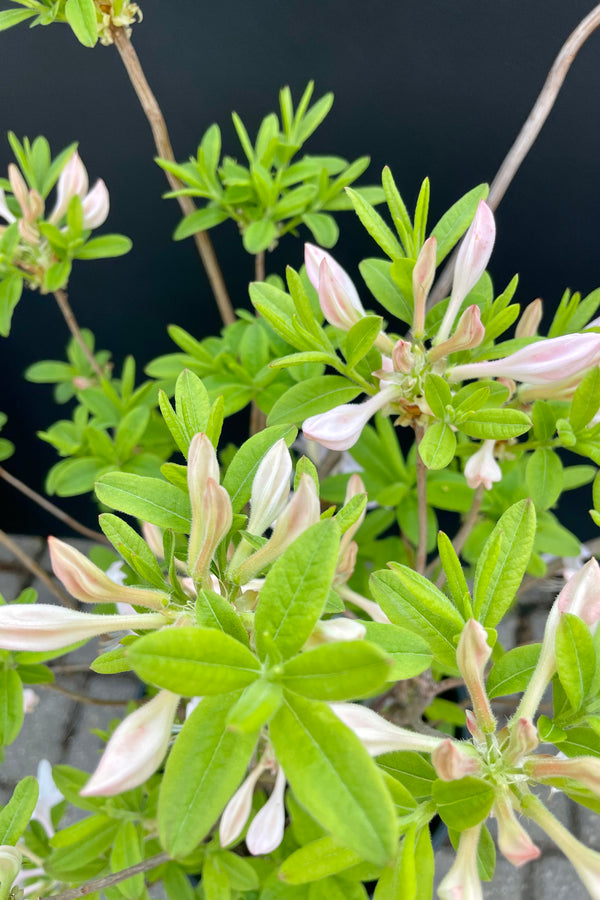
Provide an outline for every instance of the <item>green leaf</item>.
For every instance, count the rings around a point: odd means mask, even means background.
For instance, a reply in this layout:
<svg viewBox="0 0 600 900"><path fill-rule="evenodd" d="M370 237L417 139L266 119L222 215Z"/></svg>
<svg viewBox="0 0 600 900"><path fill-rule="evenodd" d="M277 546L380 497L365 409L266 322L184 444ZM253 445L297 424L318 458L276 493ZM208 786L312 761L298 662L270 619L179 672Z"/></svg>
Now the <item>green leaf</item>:
<svg viewBox="0 0 600 900"><path fill-rule="evenodd" d="M406 296L401 290L391 274L391 263L387 260L370 258L362 261L359 265L360 272L369 290L375 298L389 313L407 324L412 324L413 314L412 289Z"/></svg>
<svg viewBox="0 0 600 900"><path fill-rule="evenodd" d="M440 376L433 373L428 373L425 378L424 389L426 400L434 415L441 420L445 420L448 415L448 407L452 407L452 394L450 389L446 380Z"/></svg>
<svg viewBox="0 0 600 900"><path fill-rule="evenodd" d="M176 241L183 240L199 232L205 231L218 225L229 218L229 214L224 210L216 206L210 206L196 210L183 218L176 228L172 238Z"/></svg>
<svg viewBox="0 0 600 900"><path fill-rule="evenodd" d="M46 489L48 493L54 493L62 497L73 496L90 491L94 488L95 481L100 474L106 471L110 466L106 458L90 457L64 459L51 468L47 476Z"/></svg>
<svg viewBox="0 0 600 900"><path fill-rule="evenodd" d="M342 846L330 836L325 836L309 843L292 853L285 861L278 871L278 876L281 881L287 884L304 884L330 876L361 863L363 859L362 855L353 850Z"/></svg>
<svg viewBox="0 0 600 900"><path fill-rule="evenodd" d="M575 615L568 613L564 613L560 617L555 640L556 663L558 675L562 686L572 707L576 711L580 709L590 690L594 677L596 665L596 655L590 630L584 621Z"/></svg>
<svg viewBox="0 0 600 900"><path fill-rule="evenodd" d="M358 738L339 720L326 704L306 699L294 694L287 694L285 704L271 721L270 734L277 758L285 772L292 789L301 804L337 841L360 854L362 858L384 866L394 854L397 838L396 817L392 803L380 773Z"/></svg>
<svg viewBox="0 0 600 900"><path fill-rule="evenodd" d="M433 783L433 800L436 805L438 813L447 826L452 829L460 831L473 827L486 819L494 802L494 789L492 785L481 779L467 776L459 780L448 782L437 780Z"/></svg>
<svg viewBox="0 0 600 900"><path fill-rule="evenodd" d="M357 214L364 227L385 253L393 260L399 259L405 256L402 248L393 234L382 218L376 211L360 194L348 187L345 191L351 200Z"/></svg>
<svg viewBox="0 0 600 900"><path fill-rule="evenodd" d="M361 389L342 376L325 375L307 379L293 386L277 400L268 416L268 425L278 425L283 423L292 424L300 423L311 416L328 411L336 406L347 403L354 399L361 393Z"/></svg>
<svg viewBox="0 0 600 900"><path fill-rule="evenodd" d="M0 747L11 744L19 733L23 722L23 693L21 679L13 668L0 670Z"/></svg>
<svg viewBox="0 0 600 900"><path fill-rule="evenodd" d="M437 266L446 257L466 231L475 216L480 198L486 200L490 187L486 184L480 184L462 197L445 213L433 229L432 234L437 240L437 247L436 258Z"/></svg>
<svg viewBox="0 0 600 900"><path fill-rule="evenodd" d="M253 481L261 461L270 448L280 439L284 439L288 447L293 443L297 433L297 429L286 425L267 427L244 442L231 461L223 480L223 485L228 492L230 496L234 513L239 513L250 499Z"/></svg>
<svg viewBox="0 0 600 900"><path fill-rule="evenodd" d="M218 695L241 689L256 680L261 668L255 656L242 643L230 636L213 628L182 627L175 629L165 629L148 634L133 643L128 649L127 656L136 672L143 680L184 696Z"/></svg>
<svg viewBox="0 0 600 900"><path fill-rule="evenodd" d="M539 509L547 509L555 504L563 491L563 466L557 454L549 448L538 448L529 457L526 468L526 482L529 495Z"/></svg>
<svg viewBox="0 0 600 900"><path fill-rule="evenodd" d="M228 599L211 590L199 590L196 602L196 620L201 627L210 628L215 628L233 637L244 645L249 646L249 641L247 633L238 614Z"/></svg>
<svg viewBox="0 0 600 900"><path fill-rule="evenodd" d="M417 865L418 861L415 857L415 839L416 829L413 824L401 841L399 850L393 868L386 867L379 879L372 900L424 900L423 894L417 896Z"/></svg>
<svg viewBox="0 0 600 900"><path fill-rule="evenodd" d="M179 533L189 533L191 526L191 509L189 499L182 491L170 484L159 479L120 472L110 472L103 476L96 484L95 488L98 499L108 506L163 528L170 528Z"/></svg>
<svg viewBox="0 0 600 900"><path fill-rule="evenodd" d="M528 565L532 550L536 531L536 518L534 505L529 500L522 500L510 507L500 518L484 547L477 565L474 582L474 614L477 620L487 627L496 627L510 607ZM497 557L494 561L496 541L499 547Z"/></svg>
<svg viewBox="0 0 600 900"><path fill-rule="evenodd" d="M304 696L329 702L333 701L357 699L372 695L389 680L391 661L384 651L372 644L359 640L326 644L304 652L284 663L281 681L284 687Z"/></svg>
<svg viewBox="0 0 600 900"><path fill-rule="evenodd" d="M366 633L366 639L378 645L391 658L393 663L387 677L388 681L397 681L414 677L429 668L432 659L432 655L426 640L413 632L392 624L365 621Z"/></svg>
<svg viewBox="0 0 600 900"><path fill-rule="evenodd" d="M11 275L0 282L0 333L4 338L9 336L13 311L21 297L23 286L23 279L19 276L15 275Z"/></svg>
<svg viewBox="0 0 600 900"><path fill-rule="evenodd" d="M238 701L231 709L227 719L228 728L245 734L258 732L272 717L280 707L283 700L283 690L280 684L261 678L246 687Z"/></svg>
<svg viewBox="0 0 600 900"><path fill-rule="evenodd" d="M112 873L119 872L143 861L144 855L139 833L133 822L129 821L123 823L115 836L110 858L110 868ZM138 900L144 889L144 873L141 872L124 880L119 883L119 890L129 900Z"/></svg>
<svg viewBox="0 0 600 900"><path fill-rule="evenodd" d="M600 406L600 370L596 365L583 377L574 394L569 413L569 420L575 433L582 431L597 413Z"/></svg>
<svg viewBox="0 0 600 900"><path fill-rule="evenodd" d="M165 580L161 568L149 547L136 531L120 518L112 514L105 513L99 516L99 523L104 533L115 549L138 574L159 589L165 589Z"/></svg>
<svg viewBox="0 0 600 900"><path fill-rule="evenodd" d="M519 410L499 408L488 409L484 408L477 411L470 417L456 424L460 431L473 438L482 439L506 440L520 435L528 431L531 426L531 421L525 413Z"/></svg>
<svg viewBox="0 0 600 900"><path fill-rule="evenodd" d="M75 258L83 260L99 259L104 258L115 258L126 254L132 249L132 241L126 236L115 234L109 234L93 238L87 241L75 254Z"/></svg>
<svg viewBox="0 0 600 900"><path fill-rule="evenodd" d="M472 610L468 585L458 556L448 536L443 532L438 533L438 550L440 558L455 605L465 621L472 617Z"/></svg>
<svg viewBox="0 0 600 900"><path fill-rule="evenodd" d="M528 685L539 658L541 644L535 643L515 648L504 654L493 666L488 676L487 683L487 691L490 699L524 691Z"/></svg>
<svg viewBox="0 0 600 900"><path fill-rule="evenodd" d="M336 569L339 546L339 531L332 520L317 523L302 533L279 558L268 573L260 593L255 615L255 637L257 650L261 659L266 657L273 644L285 658L292 656L304 645L323 611Z"/></svg>
<svg viewBox="0 0 600 900"><path fill-rule="evenodd" d="M453 639L464 628L464 620L449 598L424 577L405 566L393 564L392 571L383 570L375 573L371 578L371 586L374 598L380 605L393 623L410 629L427 641L435 658L452 672L456 671L456 646Z"/></svg>
<svg viewBox="0 0 600 900"><path fill-rule="evenodd" d="M454 457L456 446L456 436L450 426L442 422L435 422L428 427L419 444L418 451L427 469L437 470L446 468Z"/></svg>
<svg viewBox="0 0 600 900"><path fill-rule="evenodd" d="M0 12L0 31L6 30L37 14L35 10L10 9Z"/></svg>
<svg viewBox="0 0 600 900"><path fill-rule="evenodd" d="M184 369L177 379L175 390L175 396L177 416L187 431L188 445L196 433L207 431L206 430L210 413L210 400L207 391L199 377L188 369Z"/></svg>
<svg viewBox="0 0 600 900"><path fill-rule="evenodd" d="M71 27L78 40L86 47L93 47L97 43L98 37L96 8L93 0L66 0L65 9L65 16L68 23Z"/></svg>
<svg viewBox="0 0 600 900"><path fill-rule="evenodd" d="M204 698L186 722L174 745L166 765L159 796L158 821L161 844L172 857L183 857L192 852L208 833L243 778L256 744L256 735L245 735L227 730L227 715L239 696L238 694Z"/></svg>
<svg viewBox="0 0 600 900"><path fill-rule="evenodd" d="M382 183L388 207L397 231L407 256L411 256L415 253L412 223L408 212L396 185L390 169L386 166L383 170L382 175Z"/></svg>
<svg viewBox="0 0 600 900"><path fill-rule="evenodd" d="M335 220L332 216L325 213L316 213L312 212L303 214L302 220L311 232L315 241L322 247L329 249L333 247L337 242L339 235L339 229Z"/></svg>
<svg viewBox="0 0 600 900"><path fill-rule="evenodd" d="M428 178L425 178L421 186L416 206L414 218L414 251L416 256L419 252L425 240L429 207L430 191L430 183Z"/></svg>
<svg viewBox="0 0 600 900"><path fill-rule="evenodd" d="M384 754L378 757L378 765L399 782L412 794L416 801L430 800L432 791L432 784L437 778L435 770L429 760L423 756L411 751L400 751Z"/></svg>
<svg viewBox="0 0 600 900"><path fill-rule="evenodd" d="M351 327L347 335L344 349L344 353L349 367L354 368L359 361L365 357L373 345L381 330L383 319L378 316L363 316Z"/></svg>
<svg viewBox="0 0 600 900"><path fill-rule="evenodd" d="M277 238L277 228L274 222L269 219L265 219L253 222L247 227L243 233L243 245L247 252L254 255L267 250Z"/></svg>
<svg viewBox="0 0 600 900"><path fill-rule="evenodd" d="M0 845L15 846L28 825L37 802L39 791L37 780L32 776L27 776L17 784L9 801L0 812Z"/></svg>

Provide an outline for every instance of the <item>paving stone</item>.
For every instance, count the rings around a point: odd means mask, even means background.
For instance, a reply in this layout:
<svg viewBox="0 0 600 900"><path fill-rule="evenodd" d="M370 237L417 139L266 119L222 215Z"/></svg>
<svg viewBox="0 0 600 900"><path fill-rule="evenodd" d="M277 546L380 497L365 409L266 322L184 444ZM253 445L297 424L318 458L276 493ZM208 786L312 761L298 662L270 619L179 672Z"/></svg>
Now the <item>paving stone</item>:
<svg viewBox="0 0 600 900"><path fill-rule="evenodd" d="M600 851L600 815L586 808L579 807L577 811L578 824L577 827L577 835L582 842L595 850Z"/></svg>
<svg viewBox="0 0 600 900"><path fill-rule="evenodd" d="M535 900L526 896L522 892L523 887L526 883L525 870L516 868L502 857L498 855L495 875L492 881L483 884L483 892L484 900L520 900L521 896L525 900ZM445 844L436 854L436 872L434 882L436 889L454 862L455 852L449 844Z"/></svg>
<svg viewBox="0 0 600 900"><path fill-rule="evenodd" d="M548 809L563 825L572 830L574 822L574 803L562 793L558 792L551 793L550 788L540 788L536 793ZM523 824L533 841L543 852L556 850L556 845L548 835L532 821L522 817Z"/></svg>
<svg viewBox="0 0 600 900"><path fill-rule="evenodd" d="M580 881L570 863L562 855L549 855L533 863L532 883L535 887L534 893L530 895L532 900L590 900L590 896L586 889Z"/></svg>

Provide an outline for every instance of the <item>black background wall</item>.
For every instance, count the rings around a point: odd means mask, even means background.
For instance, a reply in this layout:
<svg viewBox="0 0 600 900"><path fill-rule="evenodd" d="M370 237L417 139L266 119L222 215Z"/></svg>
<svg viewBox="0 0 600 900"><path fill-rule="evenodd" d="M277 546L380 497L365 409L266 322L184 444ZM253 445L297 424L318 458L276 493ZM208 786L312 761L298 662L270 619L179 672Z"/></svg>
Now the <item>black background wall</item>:
<svg viewBox="0 0 600 900"><path fill-rule="evenodd" d="M364 182L376 183L383 165L389 164L408 203L413 204L424 175L432 180L432 222L466 189L492 178L531 107L561 43L591 7L589 0L499 0L495 2L426 0L277 0L201 2L194 0L141 0L145 20L134 28L133 41L166 116L177 158L193 153L204 129L214 120L222 126L226 152L241 156L229 114L235 108L253 133L263 114L276 108L278 88L289 83L296 99L310 77L316 80L316 96L333 89L337 98L330 116L307 145L309 152L373 157ZM65 25L31 29L23 25L0 35L0 132L47 136L54 151L76 139L92 180L103 176L111 193L112 210L105 230L125 233L134 240L134 250L121 260L80 264L72 277L69 295L81 323L95 331L98 346L111 349L117 364L130 352L141 364L173 348L164 327L173 321L200 337L220 327L192 240L175 244L170 237L180 215L174 201L163 201L164 175L155 165L149 129L114 48L83 49ZM518 298L523 304L540 295L551 310L566 286L587 292L599 285L600 133L600 32L590 39L575 63L546 126L498 210L498 243L489 270L500 289L517 270L521 276ZM67 332L52 299L31 294L17 307L11 339L0 342L1 408L10 416L4 434L16 443L20 453L6 467L38 489L55 456L34 434L57 418L49 388L23 383L22 372L35 359L62 357ZM211 232L235 306L248 305L247 288L253 269L230 222ZM0 484L0 527L15 532L44 533L57 527L4 484ZM351 213L340 214L341 237L334 254L359 279L355 264L375 248ZM303 245L289 236L267 261L268 271L281 271L286 263L300 265ZM0 171L12 160L7 142L0 142ZM61 503L83 517L83 506L75 500Z"/></svg>

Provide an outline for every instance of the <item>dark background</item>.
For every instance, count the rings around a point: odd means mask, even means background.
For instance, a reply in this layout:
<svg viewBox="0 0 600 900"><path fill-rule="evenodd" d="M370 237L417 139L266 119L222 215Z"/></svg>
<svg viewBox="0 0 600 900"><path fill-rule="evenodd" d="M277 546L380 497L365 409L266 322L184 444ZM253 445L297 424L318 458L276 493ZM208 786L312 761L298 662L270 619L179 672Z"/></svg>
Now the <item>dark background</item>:
<svg viewBox="0 0 600 900"><path fill-rule="evenodd" d="M389 164L408 205L413 207L423 176L432 179L431 224L468 188L492 178L527 115L562 42L591 7L589 0L497 0L433 0L280 0L200 2L196 0L141 0L145 20L134 28L132 39L168 122L177 159L193 154L204 129L215 120L222 127L225 153L242 157L229 116L236 109L253 135L262 116L277 107L278 88L289 83L296 101L309 78L316 81L315 97L333 89L337 98L329 117L306 146L307 152L340 154L349 159L369 153L373 162L361 183L376 183L383 165ZM199 338L220 328L211 295L192 240L174 244L170 236L180 216L176 202L161 200L165 176L154 164L150 131L114 47L82 48L65 25L31 29L25 24L0 35L0 131L48 138L54 152L76 139L92 181L103 176L111 192L112 212L102 231L121 232L133 238L134 250L121 260L79 263L70 281L70 297L80 323L95 331L98 347L110 348L118 367L126 353L133 353L141 366L156 355L174 350L164 327L174 321ZM523 305L540 295L550 311L568 286L586 293L600 284L597 223L600 204L599 33L592 36L576 60L551 116L497 211L498 239L489 269L499 291L516 271L522 275L517 297ZM66 330L52 298L30 294L18 306L10 339L0 343L1 408L10 416L3 435L16 442L19 454L5 466L37 489L56 455L34 435L59 417L49 387L24 383L21 372L36 359L63 358ZM232 222L211 232L235 307L248 305L247 283L252 276L252 260L244 254ZM45 533L56 529L54 522L2 483L0 487L0 527L10 532ZM376 249L351 212L339 214L341 237L334 254L361 283L355 264ZM301 265L302 243L288 236L267 260L267 271L282 271L285 264ZM568 524L588 534L587 497L579 514L573 507ZM92 521L87 501L58 501L63 506ZM7 142L0 141L0 171L12 160Z"/></svg>

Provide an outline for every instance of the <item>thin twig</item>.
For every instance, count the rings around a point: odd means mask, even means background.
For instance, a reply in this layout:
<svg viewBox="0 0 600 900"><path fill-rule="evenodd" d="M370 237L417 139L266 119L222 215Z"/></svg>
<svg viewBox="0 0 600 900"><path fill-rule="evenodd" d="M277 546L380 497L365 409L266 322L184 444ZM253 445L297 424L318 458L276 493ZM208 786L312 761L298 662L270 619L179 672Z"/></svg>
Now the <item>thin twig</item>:
<svg viewBox="0 0 600 900"><path fill-rule="evenodd" d="M170 856L166 852L162 852L116 873L91 880L85 884L56 894L53 894L42 900L75 900L119 883L130 877L150 870L170 860Z"/></svg>
<svg viewBox="0 0 600 900"><path fill-rule="evenodd" d="M459 557L466 541L477 522L483 498L484 486L481 484L476 488L471 507L461 526L454 537L452 544L457 556ZM446 575L443 569L436 582L436 587L440 587L446 582ZM438 556L431 564L432 570L441 562Z"/></svg>
<svg viewBox="0 0 600 900"><path fill-rule="evenodd" d="M22 564L26 568L33 574L40 579L56 598L64 605L73 609L77 608L75 602L57 585L53 581L45 571L3 531L0 529L0 543L7 547L10 551Z"/></svg>
<svg viewBox="0 0 600 900"><path fill-rule="evenodd" d="M266 425L266 414L260 410L255 401L252 401L250 415L250 427L249 434L252 436L262 431Z"/></svg>
<svg viewBox="0 0 600 900"><path fill-rule="evenodd" d="M69 303L67 295L63 290L60 289L54 292L54 296L61 312L70 331L82 350L93 371L97 374L101 380L104 376L102 370L90 349L84 339L72 309Z"/></svg>
<svg viewBox="0 0 600 900"><path fill-rule="evenodd" d="M131 701L128 699L117 698L111 699L95 698L90 696L69 690L55 683L41 683L37 687L50 690L65 696L74 701L84 703L89 705L110 706L126 705Z"/></svg>
<svg viewBox="0 0 600 900"><path fill-rule="evenodd" d="M264 282L266 274L265 263L265 251L263 250L256 254L255 259L255 281Z"/></svg>
<svg viewBox="0 0 600 900"><path fill-rule="evenodd" d="M580 22L562 46L549 72L542 89L529 115L494 178L491 184L489 195L486 202L493 211L497 208L526 156L537 138L555 102L569 70L578 52L589 37L600 25L600 3ZM437 281L431 293L427 304L430 308L446 296L451 286L457 251L455 250Z"/></svg>
<svg viewBox="0 0 600 900"><path fill-rule="evenodd" d="M92 540L109 545L111 544L101 532L97 532L87 527L63 511L41 495L0 466L0 477L48 512L75 531Z"/></svg>
<svg viewBox="0 0 600 900"><path fill-rule="evenodd" d="M124 27L113 27L111 33L116 47L151 128L157 152L160 157L171 162L176 162L165 120L157 100L149 85L136 52ZM197 232L193 237L208 277L223 323L226 325L235 322L235 315L210 237L206 232ZM177 201L185 217L196 211L196 206L189 196L177 196ZM164 172L172 190L176 191L183 187L182 182L169 172Z"/></svg>
<svg viewBox="0 0 600 900"><path fill-rule="evenodd" d="M427 470L425 464L421 458L419 451L419 445L423 437L424 431L423 426L415 425L416 455L416 475L418 510L418 542L415 569L419 574L423 574L425 569L427 553L427 539L428 535L427 522L427 503L426 490Z"/></svg>

